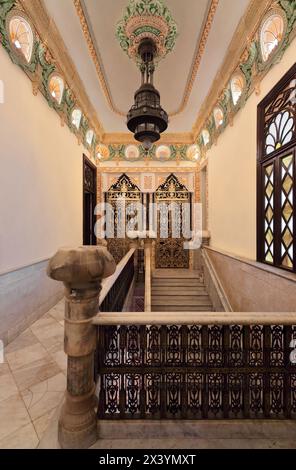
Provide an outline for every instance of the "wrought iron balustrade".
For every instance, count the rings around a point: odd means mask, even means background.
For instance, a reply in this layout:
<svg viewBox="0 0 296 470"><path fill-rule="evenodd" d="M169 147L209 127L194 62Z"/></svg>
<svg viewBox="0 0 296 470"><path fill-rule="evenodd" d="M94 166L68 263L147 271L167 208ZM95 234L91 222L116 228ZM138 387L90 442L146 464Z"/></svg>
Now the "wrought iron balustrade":
<svg viewBox="0 0 296 470"><path fill-rule="evenodd" d="M98 419L240 419L244 418L261 419L296 419L296 365L290 362L291 340L296 337L296 326L275 324L227 324L193 324L173 325L141 324L107 325L97 317L96 323L99 327L99 340L97 358L98 379L100 384L98 414Z"/></svg>

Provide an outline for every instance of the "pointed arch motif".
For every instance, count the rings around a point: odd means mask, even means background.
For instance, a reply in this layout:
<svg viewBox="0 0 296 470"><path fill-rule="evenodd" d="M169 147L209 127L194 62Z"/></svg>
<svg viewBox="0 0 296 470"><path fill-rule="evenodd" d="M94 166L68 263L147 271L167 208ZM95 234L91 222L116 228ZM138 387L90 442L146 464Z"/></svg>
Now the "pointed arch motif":
<svg viewBox="0 0 296 470"><path fill-rule="evenodd" d="M184 236L184 227L191 226L191 195L185 185L184 186L172 172L161 185L156 189L154 198L157 205L156 209L157 215L157 236L155 252L155 260L156 268L189 268L189 250L183 248L186 240Z"/></svg>
<svg viewBox="0 0 296 470"><path fill-rule="evenodd" d="M119 199L132 200L139 200L140 202L141 196L141 191L137 185L133 183L127 174L123 173L115 183L111 185L107 193L109 202Z"/></svg>
<svg viewBox="0 0 296 470"><path fill-rule="evenodd" d="M108 250L111 252L117 264L122 259L129 250L131 241L127 236L130 218L131 220L137 211L138 205L142 200L142 196L141 191L137 185L133 183L127 174L123 173L116 182L112 184L106 194L107 210L107 218L112 218L112 221L109 220L114 229L114 237L107 238Z"/></svg>
<svg viewBox="0 0 296 470"><path fill-rule="evenodd" d="M155 194L155 201L163 201L167 200L170 201L174 200L187 201L189 200L189 192L185 185L184 186L172 172L166 179L164 183L163 183L156 189Z"/></svg>

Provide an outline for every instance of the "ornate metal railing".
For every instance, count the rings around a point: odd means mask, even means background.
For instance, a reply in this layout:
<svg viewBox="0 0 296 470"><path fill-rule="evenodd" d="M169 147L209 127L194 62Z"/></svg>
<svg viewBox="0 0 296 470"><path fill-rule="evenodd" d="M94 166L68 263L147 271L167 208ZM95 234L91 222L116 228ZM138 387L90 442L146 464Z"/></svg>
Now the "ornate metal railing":
<svg viewBox="0 0 296 470"><path fill-rule="evenodd" d="M207 314L181 314L157 314L131 323L131 317L137 318L133 314L129 314L121 326L114 324L119 319L108 315L95 318L94 323L99 325L99 339L97 361L98 378L100 384L98 414L99 419L239 419L244 418L263 419L296 419L296 364L290 363L291 340L296 337L296 326L280 323L280 315L270 314L270 323L266 314L252 314L251 323L247 323L245 314L232 314L235 323L231 321L231 313L222 322L217 315L210 314L207 325Z"/></svg>
<svg viewBox="0 0 296 470"><path fill-rule="evenodd" d="M60 249L49 261L47 272L52 279L63 282L65 289L65 350L68 359L67 376L67 390L59 418L58 439L62 448L89 448L99 436L98 417L102 419L131 418L161 419L174 418L190 419L233 418L281 418L296 419L296 321L294 313L275 313L193 312L97 313L101 295L105 295L110 291L104 280L108 278L113 286L123 271L119 269L104 246L97 246ZM125 275L128 280L132 278L133 264L130 259ZM123 290L122 283L118 281L118 290ZM99 402L95 399L99 390Z"/></svg>
<svg viewBox="0 0 296 470"><path fill-rule="evenodd" d="M131 249L120 262L117 266L115 273L103 283L100 299L100 311L105 312L121 312L123 308L125 301L135 274L134 269L134 259L135 249Z"/></svg>

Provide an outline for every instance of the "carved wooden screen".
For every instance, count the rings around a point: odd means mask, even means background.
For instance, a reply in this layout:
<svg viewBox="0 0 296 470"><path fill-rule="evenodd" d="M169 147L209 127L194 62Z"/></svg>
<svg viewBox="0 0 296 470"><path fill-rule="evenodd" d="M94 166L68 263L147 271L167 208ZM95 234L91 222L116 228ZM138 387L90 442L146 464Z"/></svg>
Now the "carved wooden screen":
<svg viewBox="0 0 296 470"><path fill-rule="evenodd" d="M188 212L188 206L190 209L190 194L185 186L179 182L175 175L171 174L161 186L159 186L155 193L154 198L157 205L157 233L155 263L156 268L189 268L189 250L183 248L186 240L183 233L183 229L187 222L190 226L190 220L185 219L192 216Z"/></svg>
<svg viewBox="0 0 296 470"><path fill-rule="evenodd" d="M257 252L259 261L291 271L296 271L295 254L296 256L295 232L296 228L295 207L296 200L295 183L296 115L296 66L294 66L260 104L258 108L258 216L257 224L258 236Z"/></svg>
<svg viewBox="0 0 296 470"><path fill-rule="evenodd" d="M109 189L106 195L106 202L112 206L112 212L107 212L107 217L112 217L113 221L111 223L114 227L114 238L107 237L108 249L113 256L117 264L129 250L131 240L126 236L129 228L129 222L137 210L136 205L141 202L142 198L141 191L130 179L126 174L123 174Z"/></svg>

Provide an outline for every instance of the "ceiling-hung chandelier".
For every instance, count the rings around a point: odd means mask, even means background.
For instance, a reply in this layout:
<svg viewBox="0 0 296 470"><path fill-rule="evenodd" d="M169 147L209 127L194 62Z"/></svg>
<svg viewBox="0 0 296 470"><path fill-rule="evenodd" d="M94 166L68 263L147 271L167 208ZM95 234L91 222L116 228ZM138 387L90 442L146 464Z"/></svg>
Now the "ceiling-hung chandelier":
<svg viewBox="0 0 296 470"><path fill-rule="evenodd" d="M153 76L155 68L154 63L154 58L156 51L156 47L152 40L147 38L142 40L139 47L139 54L142 58L141 70L142 78L142 84L135 94L135 103L131 108L127 116L127 127L133 133L136 140L142 143L143 147L147 151L152 147L153 143L160 139L160 134L166 130L168 126L168 115L163 109L160 104L160 94L153 84Z"/></svg>
<svg viewBox="0 0 296 470"><path fill-rule="evenodd" d="M169 52L173 49L177 35L177 28L170 12L162 0L130 0L129 4L125 12L123 20L118 24L117 31L117 37L123 50L128 54L130 58L134 59L140 68L142 81L140 87L136 92L134 97L135 101L127 116L127 127L133 133L136 140L142 143L142 144L147 153L154 143L160 139L160 134L166 130L168 126L168 115L161 106L160 101L160 94L153 84L153 80L155 68L160 60Z"/></svg>

